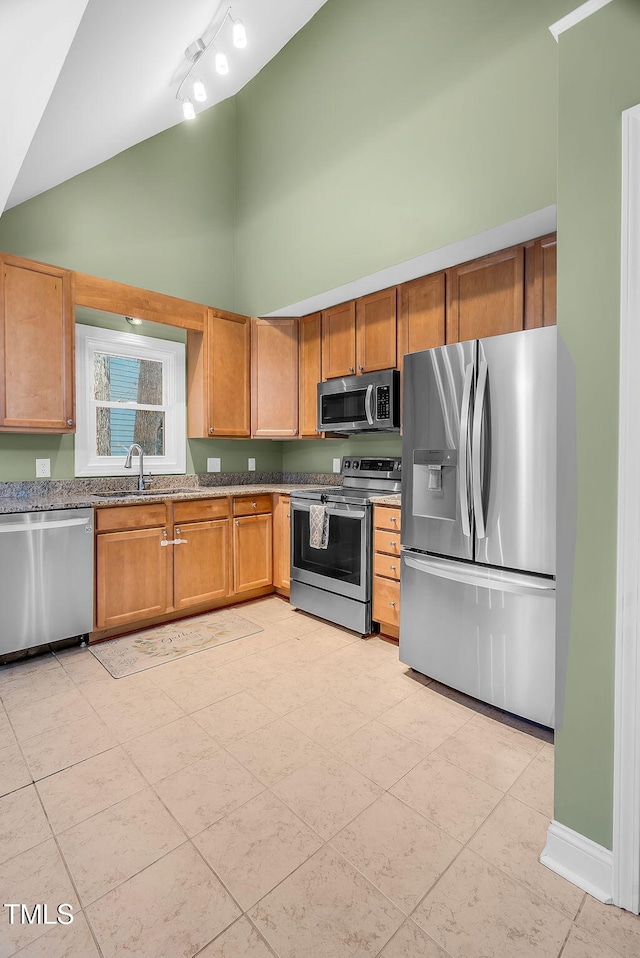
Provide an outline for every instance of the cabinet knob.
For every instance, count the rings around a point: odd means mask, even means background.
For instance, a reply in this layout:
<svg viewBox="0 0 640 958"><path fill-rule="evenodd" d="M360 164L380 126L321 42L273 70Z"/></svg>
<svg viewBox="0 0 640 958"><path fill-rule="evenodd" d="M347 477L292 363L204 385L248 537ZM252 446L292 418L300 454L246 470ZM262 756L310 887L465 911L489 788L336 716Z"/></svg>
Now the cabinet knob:
<svg viewBox="0 0 640 958"><path fill-rule="evenodd" d="M390 544L391 547L397 547L397 542L393 541L391 541Z"/></svg>
<svg viewBox="0 0 640 958"><path fill-rule="evenodd" d="M397 521L397 517L392 517L394 516L390 517L390 521L393 523L396 523Z"/></svg>
<svg viewBox="0 0 640 958"><path fill-rule="evenodd" d="M391 607L395 608L396 604L396 602L395 601L391 601L390 604Z"/></svg>
<svg viewBox="0 0 640 958"><path fill-rule="evenodd" d="M363 365L359 365L359 371L364 371L364 367Z"/></svg>
<svg viewBox="0 0 640 958"><path fill-rule="evenodd" d="M298 431L296 428L293 432L293 435L298 435Z"/></svg>
<svg viewBox="0 0 640 958"><path fill-rule="evenodd" d="M180 535L181 530L179 529L181 528L177 527L175 529L175 533L178 535Z"/></svg>
<svg viewBox="0 0 640 958"><path fill-rule="evenodd" d="M166 529L162 531L162 536L166 538L168 534Z"/></svg>
<svg viewBox="0 0 640 958"><path fill-rule="evenodd" d="M240 525L240 521L238 520L236 520L236 526L239 526Z"/></svg>
<svg viewBox="0 0 640 958"><path fill-rule="evenodd" d="M73 419L67 419L67 421L66 421L68 426L72 426L73 424Z"/></svg>
<svg viewBox="0 0 640 958"><path fill-rule="evenodd" d="M349 368L349 372L353 373L355 371L353 366L350 366Z"/></svg>
<svg viewBox="0 0 640 958"><path fill-rule="evenodd" d="M208 431L210 435L214 434L214 428L215 427L211 426Z"/></svg>
<svg viewBox="0 0 640 958"><path fill-rule="evenodd" d="M254 509L257 508L257 502L254 501L252 504L252 505Z"/></svg>
<svg viewBox="0 0 640 958"><path fill-rule="evenodd" d="M393 565L389 567L391 571L396 571L396 567L397 566ZM178 532L180 531L178 530L177 530Z"/></svg>
<svg viewBox="0 0 640 958"><path fill-rule="evenodd" d="M289 519L291 518L291 514L289 513L287 513L286 518Z"/></svg>

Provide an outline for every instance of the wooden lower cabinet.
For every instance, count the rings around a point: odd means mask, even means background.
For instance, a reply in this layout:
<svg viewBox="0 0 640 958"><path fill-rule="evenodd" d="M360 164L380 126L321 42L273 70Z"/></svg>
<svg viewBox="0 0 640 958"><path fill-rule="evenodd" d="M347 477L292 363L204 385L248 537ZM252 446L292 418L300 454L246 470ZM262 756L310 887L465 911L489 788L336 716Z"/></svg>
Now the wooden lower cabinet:
<svg viewBox="0 0 640 958"><path fill-rule="evenodd" d="M233 588L235 593L240 593L271 585L273 581L272 574L272 514L266 514L233 518Z"/></svg>
<svg viewBox="0 0 640 958"><path fill-rule="evenodd" d="M212 521L190 522L174 526L174 539L176 543L173 547L174 569L174 608L180 609L222 598L230 594L230 559L229 520L225 518Z"/></svg>
<svg viewBox="0 0 640 958"><path fill-rule="evenodd" d="M160 545L167 536L166 528L156 527L98 534L97 539L96 564L97 575L96 590L96 625L98 629L111 628L160 615L167 610L168 548Z"/></svg>
<svg viewBox="0 0 640 958"><path fill-rule="evenodd" d="M290 590L290 496L275 496L273 519L273 583L277 590L288 594Z"/></svg>
<svg viewBox="0 0 640 958"><path fill-rule="evenodd" d="M399 635L400 611L400 535L401 513L399 508L384 506L374 506L374 555L373 598L373 619L380 624L380 631L397 639Z"/></svg>

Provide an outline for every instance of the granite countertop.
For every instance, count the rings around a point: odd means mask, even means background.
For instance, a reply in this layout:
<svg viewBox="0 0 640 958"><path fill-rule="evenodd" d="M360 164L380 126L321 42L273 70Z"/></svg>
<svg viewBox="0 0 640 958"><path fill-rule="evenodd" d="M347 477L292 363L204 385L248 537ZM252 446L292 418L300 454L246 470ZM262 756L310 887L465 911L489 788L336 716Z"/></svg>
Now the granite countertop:
<svg viewBox="0 0 640 958"><path fill-rule="evenodd" d="M36 483L29 483L25 494L13 495L0 495L0 515L5 514L98 507L102 507L143 504L147 502L156 503L166 500L186 500L220 498L231 496L249 496L263 494L288 494L306 484L300 480L295 482L264 482L223 485L201 486L179 492L177 489L159 487L153 495L115 495L107 497L93 494L87 489L77 492L70 491L66 493L57 489L50 491ZM325 485L314 477L314 485Z"/></svg>
<svg viewBox="0 0 640 958"><path fill-rule="evenodd" d="M400 492L395 494L387 495L372 496L371 501L374 505L401 506L401 496Z"/></svg>

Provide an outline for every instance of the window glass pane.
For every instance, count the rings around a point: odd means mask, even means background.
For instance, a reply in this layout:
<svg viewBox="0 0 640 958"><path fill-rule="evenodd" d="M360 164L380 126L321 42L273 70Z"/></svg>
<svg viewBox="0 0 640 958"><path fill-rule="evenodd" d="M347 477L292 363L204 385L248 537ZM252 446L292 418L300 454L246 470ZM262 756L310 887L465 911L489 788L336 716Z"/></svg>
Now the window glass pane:
<svg viewBox="0 0 640 958"><path fill-rule="evenodd" d="M145 456L164 456L165 412L150 410L124 409L97 407L96 412L96 455L101 456L125 456L129 446L134 442L140 445Z"/></svg>
<svg viewBox="0 0 640 958"><path fill-rule="evenodd" d="M163 363L156 361L142 360L120 356L96 353L94 359L94 398L99 401L118 402L136 402L147 405L163 405Z"/></svg>

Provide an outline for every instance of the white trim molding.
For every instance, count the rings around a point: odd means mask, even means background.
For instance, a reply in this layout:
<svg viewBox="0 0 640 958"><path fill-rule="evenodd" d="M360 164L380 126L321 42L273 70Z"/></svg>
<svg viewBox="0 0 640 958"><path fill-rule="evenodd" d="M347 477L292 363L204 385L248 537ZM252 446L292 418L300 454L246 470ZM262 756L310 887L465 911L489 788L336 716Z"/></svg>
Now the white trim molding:
<svg viewBox="0 0 640 958"><path fill-rule="evenodd" d="M622 207L619 421L616 624L615 661L614 790L613 800L614 903L636 914L640 912L640 495L640 432L638 428L638 410L640 406L640 379L637 372L637 358L640 354L640 277L637 264L640 260L640 104L622 113Z"/></svg>
<svg viewBox="0 0 640 958"><path fill-rule="evenodd" d="M550 825L547 832L547 843L539 861L564 878L581 888L595 898L606 904L612 903L613 853L579 833L554 820Z"/></svg>
<svg viewBox="0 0 640 958"><path fill-rule="evenodd" d="M550 26L549 29L557 42L560 34L568 30L583 20L587 18L612 1L610 0L589 0Z"/></svg>

